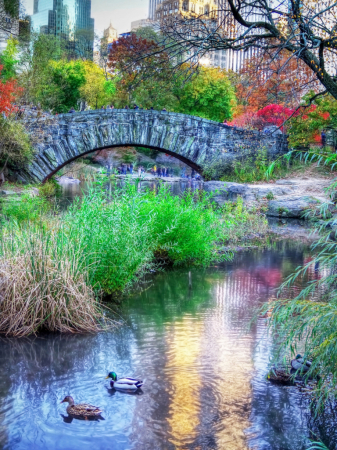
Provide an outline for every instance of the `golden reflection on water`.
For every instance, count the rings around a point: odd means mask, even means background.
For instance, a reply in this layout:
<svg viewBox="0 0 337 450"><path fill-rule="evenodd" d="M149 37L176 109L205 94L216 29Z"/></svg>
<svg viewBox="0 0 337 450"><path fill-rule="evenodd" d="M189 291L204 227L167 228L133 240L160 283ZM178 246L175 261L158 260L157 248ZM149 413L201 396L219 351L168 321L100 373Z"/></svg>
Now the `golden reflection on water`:
<svg viewBox="0 0 337 450"><path fill-rule="evenodd" d="M167 327L167 358L165 369L171 390L169 410L168 413L168 422L170 429L170 436L169 441L180 449L185 449L188 444L193 442L197 435L197 428L199 424L200 410L200 405L199 394L201 387L201 380L198 371L197 364L200 358L201 346L201 341L203 337L203 323L189 316L184 316L182 320Z"/></svg>
<svg viewBox="0 0 337 450"><path fill-rule="evenodd" d="M249 420L251 399L251 386L250 382L253 369L250 343L243 333L231 330L227 319L231 312L231 307L241 301L240 297L243 293L240 287L240 280L227 279L216 287L216 296L218 307L218 314L209 316L207 320L208 339L213 343L208 349L210 359L214 361L213 371L219 380L215 385L217 389L217 408L220 419L214 428L217 444L217 448L229 450L247 449L245 430L251 425Z"/></svg>

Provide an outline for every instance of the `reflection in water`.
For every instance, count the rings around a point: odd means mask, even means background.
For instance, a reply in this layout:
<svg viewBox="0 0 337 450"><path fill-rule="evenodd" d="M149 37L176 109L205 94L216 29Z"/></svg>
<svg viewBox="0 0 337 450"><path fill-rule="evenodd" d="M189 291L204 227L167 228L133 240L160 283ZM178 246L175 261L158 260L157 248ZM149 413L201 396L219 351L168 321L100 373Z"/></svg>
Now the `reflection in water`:
<svg viewBox="0 0 337 450"><path fill-rule="evenodd" d="M1 409L0 448L18 450L75 450L79 449L150 450L198 449L203 450L305 450L309 442L308 405L296 388L273 385L266 381L265 376L273 347L273 339L266 335L265 319L260 319L253 328L248 328L255 307L275 294L275 289L284 278L309 255L298 243L278 243L274 249L238 254L233 263L227 263L205 270L181 270L157 274L148 288L135 294L125 301L121 312L127 323L115 332L92 335L70 336L47 335L26 340L4 339L0 340L0 403ZM98 422L80 421L64 422L65 406L58 404L67 395L72 395L76 402L89 402L102 407L104 420ZM146 380L141 395L129 395L111 390L103 378L113 369L120 376L138 376Z"/></svg>
<svg viewBox="0 0 337 450"><path fill-rule="evenodd" d="M167 360L164 371L170 384L170 402L168 414L168 420L170 437L169 440L176 446L192 444L195 439L199 422L200 408L199 394L202 386L201 373L198 369L198 363L200 360L201 341L203 336L203 325L199 320L187 315L180 321L176 321L173 326L169 325L166 331L167 337L166 342L167 348L166 352Z"/></svg>
<svg viewBox="0 0 337 450"><path fill-rule="evenodd" d="M62 190L62 195L58 202L61 208L66 208L73 202L75 198L84 196L82 195L87 192L91 184L90 182L81 182L80 184L64 183L61 184ZM194 191L202 188L202 183L194 180L185 180L187 181L174 182L170 183L166 182L163 182L164 185L169 186L169 188L174 195L180 195L187 190L191 190ZM157 189L160 182L153 180L151 181L141 181L138 185L138 189L140 190L151 189L149 190ZM114 185L111 181L107 181L105 187L109 193L112 191ZM124 181L122 180L117 181L117 185L123 185Z"/></svg>

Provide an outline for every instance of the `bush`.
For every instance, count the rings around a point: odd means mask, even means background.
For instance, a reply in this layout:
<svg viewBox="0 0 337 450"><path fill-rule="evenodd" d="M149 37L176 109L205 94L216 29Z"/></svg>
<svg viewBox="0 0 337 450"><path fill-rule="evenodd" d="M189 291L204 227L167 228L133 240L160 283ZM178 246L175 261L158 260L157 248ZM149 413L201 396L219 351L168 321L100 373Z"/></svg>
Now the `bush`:
<svg viewBox="0 0 337 450"><path fill-rule="evenodd" d="M39 186L39 194L41 197L48 198L54 197L61 192L61 188L55 179L52 178L43 184Z"/></svg>

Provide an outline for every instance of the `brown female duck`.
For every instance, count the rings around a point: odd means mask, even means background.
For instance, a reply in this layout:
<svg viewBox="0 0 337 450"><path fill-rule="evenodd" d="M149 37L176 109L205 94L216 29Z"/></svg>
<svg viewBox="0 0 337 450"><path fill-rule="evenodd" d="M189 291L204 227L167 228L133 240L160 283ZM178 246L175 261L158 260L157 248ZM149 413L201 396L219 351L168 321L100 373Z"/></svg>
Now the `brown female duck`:
<svg viewBox="0 0 337 450"><path fill-rule="evenodd" d="M92 417L98 417L101 415L102 411L100 408L92 405L86 404L75 404L74 399L70 396L66 396L61 403L67 403L69 404L66 409L67 412L70 416L87 418Z"/></svg>

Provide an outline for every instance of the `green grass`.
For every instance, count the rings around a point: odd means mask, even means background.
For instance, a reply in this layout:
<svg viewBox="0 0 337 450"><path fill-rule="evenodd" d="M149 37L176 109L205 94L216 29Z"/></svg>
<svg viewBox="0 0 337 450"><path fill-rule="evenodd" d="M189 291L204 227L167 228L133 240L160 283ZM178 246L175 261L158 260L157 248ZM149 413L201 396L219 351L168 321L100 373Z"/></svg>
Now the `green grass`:
<svg viewBox="0 0 337 450"><path fill-rule="evenodd" d="M305 164L298 158L293 158L290 162L289 160L279 159L274 162L272 174L269 170L270 162L267 157L267 153L265 149L259 151L255 157L251 156L246 157L241 160L238 159L233 161L232 165L221 178L222 181L227 181L249 183L260 181L267 181L271 179L278 179L298 172L305 169Z"/></svg>

